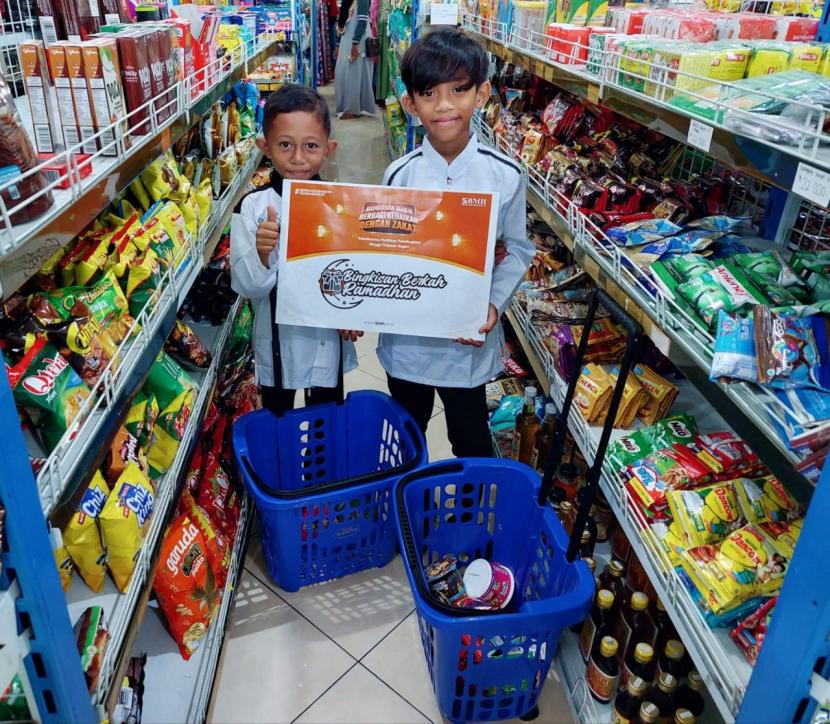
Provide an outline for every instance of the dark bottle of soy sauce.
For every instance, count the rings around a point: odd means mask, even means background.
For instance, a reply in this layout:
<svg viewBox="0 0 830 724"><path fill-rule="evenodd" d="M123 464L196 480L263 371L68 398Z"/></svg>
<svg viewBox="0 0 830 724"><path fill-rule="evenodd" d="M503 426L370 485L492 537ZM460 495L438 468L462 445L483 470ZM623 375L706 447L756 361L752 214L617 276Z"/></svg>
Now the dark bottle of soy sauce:
<svg viewBox="0 0 830 724"><path fill-rule="evenodd" d="M617 694L613 707L611 717L611 724L630 724L636 717L643 702L643 698L648 691L649 685L641 678L635 676L630 678L624 690Z"/></svg>
<svg viewBox="0 0 830 724"><path fill-rule="evenodd" d="M618 647L617 641L611 636L604 636L601 641L600 646L592 652L586 675L587 686L592 697L599 702L605 704L610 703L616 690L619 667L616 656Z"/></svg>

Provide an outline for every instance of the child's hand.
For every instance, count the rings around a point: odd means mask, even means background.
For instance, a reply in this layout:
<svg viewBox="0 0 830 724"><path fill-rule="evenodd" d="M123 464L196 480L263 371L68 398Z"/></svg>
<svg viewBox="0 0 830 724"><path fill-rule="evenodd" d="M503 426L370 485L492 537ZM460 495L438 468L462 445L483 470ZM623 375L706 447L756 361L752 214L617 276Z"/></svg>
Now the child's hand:
<svg viewBox="0 0 830 724"><path fill-rule="evenodd" d="M350 341L355 342L364 335L364 331L350 330L342 330L342 329L338 331L342 339L346 341Z"/></svg>
<svg viewBox="0 0 830 724"><path fill-rule="evenodd" d="M505 260L509 253L507 250L503 240L498 240L495 245L494 258L495 265L499 265Z"/></svg>
<svg viewBox="0 0 830 724"><path fill-rule="evenodd" d="M277 246L280 234L280 226L277 220L276 210L271 206L267 206L267 220L258 225L256 232L256 246L262 265L269 269L269 259L271 254Z"/></svg>
<svg viewBox="0 0 830 724"><path fill-rule="evenodd" d="M488 308L488 316L486 321L479 331L483 334L488 334L495 327L498 322L499 316L497 308L491 303ZM464 338L458 338L453 340L456 343L469 346L479 347L483 346L484 341Z"/></svg>

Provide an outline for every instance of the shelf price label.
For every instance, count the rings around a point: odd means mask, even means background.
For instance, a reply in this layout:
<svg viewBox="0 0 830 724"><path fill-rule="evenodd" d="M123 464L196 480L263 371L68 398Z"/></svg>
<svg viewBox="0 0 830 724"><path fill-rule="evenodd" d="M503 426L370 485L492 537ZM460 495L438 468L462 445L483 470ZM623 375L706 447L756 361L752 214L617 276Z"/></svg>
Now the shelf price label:
<svg viewBox="0 0 830 724"><path fill-rule="evenodd" d="M690 120L687 140L688 144L706 152L710 150L713 132L713 127L694 119Z"/></svg>
<svg viewBox="0 0 830 724"><path fill-rule="evenodd" d="M830 207L830 173L815 168L804 163L799 163L793 183L792 190L797 194L810 201L823 207Z"/></svg>

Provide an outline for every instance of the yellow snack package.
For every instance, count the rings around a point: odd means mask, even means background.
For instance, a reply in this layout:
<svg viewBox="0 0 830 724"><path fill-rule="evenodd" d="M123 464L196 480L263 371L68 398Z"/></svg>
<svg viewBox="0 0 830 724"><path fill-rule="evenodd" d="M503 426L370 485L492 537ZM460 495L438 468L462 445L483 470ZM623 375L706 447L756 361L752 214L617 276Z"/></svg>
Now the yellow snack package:
<svg viewBox="0 0 830 724"><path fill-rule="evenodd" d="M152 248L148 248L142 256L138 258L129 271L127 280L126 293L128 300L132 301L132 296L137 289L149 286L153 289L156 288L161 278L161 269L157 254Z"/></svg>
<svg viewBox="0 0 830 724"><path fill-rule="evenodd" d="M790 51L788 45L782 44L759 44L754 50L747 67L746 74L747 78L769 75L782 72L787 69L790 62Z"/></svg>
<svg viewBox="0 0 830 724"><path fill-rule="evenodd" d="M787 70L799 69L815 73L820 73L824 57L824 50L820 45L813 43L790 43L790 58Z"/></svg>
<svg viewBox="0 0 830 724"><path fill-rule="evenodd" d="M150 234L144 226L139 224L131 229L130 236L131 242L133 243L140 253L144 253L148 247L150 242Z"/></svg>
<svg viewBox="0 0 830 724"><path fill-rule="evenodd" d="M191 240L195 240L198 235L198 229L201 222L199 207L193 190L192 189L187 199L179 204L180 209L183 217L187 235Z"/></svg>
<svg viewBox="0 0 830 724"><path fill-rule="evenodd" d="M133 215L120 223L111 241L110 253L105 267L107 271L112 270L116 278L126 283L125 275L129 267L135 260L139 252L138 248L133 242L132 238L139 225L137 215Z"/></svg>
<svg viewBox="0 0 830 724"><path fill-rule="evenodd" d="M156 254L159 261L165 268L171 265L176 258L178 252L178 248L168 234L161 222L159 218L155 217L148 220L144 225L149 234L150 240L149 246Z"/></svg>
<svg viewBox="0 0 830 724"><path fill-rule="evenodd" d="M170 201L163 201L154 205L150 212L151 218L159 221L174 245L176 254L185 244L188 237L188 233L182 212L176 204Z"/></svg>
<svg viewBox="0 0 830 724"><path fill-rule="evenodd" d="M721 81L736 81L745 77L751 54L751 48L738 43L725 46L710 47L710 53L707 71L706 75L714 80Z"/></svg>
<svg viewBox="0 0 830 724"><path fill-rule="evenodd" d="M593 363L588 363L583 368L577 383L573 401L586 421L590 423L597 421L607 408L613 391L613 386L609 377L603 368Z"/></svg>
<svg viewBox="0 0 830 724"><path fill-rule="evenodd" d="M683 534L686 547L693 547L717 542L724 539L729 533L744 523L733 482L729 481L691 490L675 490L665 493L674 523L678 524Z"/></svg>
<svg viewBox="0 0 830 724"><path fill-rule="evenodd" d="M144 184L141 178L137 178L132 182L130 183L129 188L139 205L141 212L146 212L152 204L152 201Z"/></svg>
<svg viewBox="0 0 830 724"><path fill-rule="evenodd" d="M619 428L630 428L639 411L649 399L649 395L642 385L636 374L629 374L625 382L622 399L617 412L614 427ZM615 365L605 369L611 381L613 395L613 388L617 382L620 370L619 366Z"/></svg>
<svg viewBox="0 0 830 724"><path fill-rule="evenodd" d="M140 468L135 463L129 462L114 486L99 516L102 539L108 554L108 566L118 589L123 593L129 584L139 555L146 526L153 512L154 502L153 488Z"/></svg>
<svg viewBox="0 0 830 724"><path fill-rule="evenodd" d="M210 178L205 178L195 188L193 193L198 206L202 223L208 218L213 200L213 190Z"/></svg>
<svg viewBox="0 0 830 724"><path fill-rule="evenodd" d="M678 388L646 365L638 362L632 370L637 377L648 397L645 403L636 415L647 425L651 425L666 416L678 393Z"/></svg>
<svg viewBox="0 0 830 724"><path fill-rule="evenodd" d="M87 248L85 252L78 260L75 266L75 284L80 286L88 284L106 265L109 255L110 245L115 232L111 228L106 231L97 235Z"/></svg>
<svg viewBox="0 0 830 724"><path fill-rule="evenodd" d="M180 173L172 152L168 151L157 159L141 174L140 178L150 197L155 201L167 199L177 202L186 198L190 189L190 183L187 178Z"/></svg>
<svg viewBox="0 0 830 724"><path fill-rule="evenodd" d="M50 541L52 545L53 552L63 591L66 592L71 585L72 581L73 571L72 561L68 553L62 538L60 529L54 528L50 528Z"/></svg>
<svg viewBox="0 0 830 724"><path fill-rule="evenodd" d="M761 504L767 517L770 521L778 522L792 521L802 516L803 512L802 506L798 502L775 476L770 475L754 481L762 488Z"/></svg>
<svg viewBox="0 0 830 724"><path fill-rule="evenodd" d="M186 389L175 397L169 404L158 416L154 430L155 439L148 452L148 460L152 477L157 478L168 470L172 464L190 417L193 405L194 393L193 389Z"/></svg>
<svg viewBox="0 0 830 724"><path fill-rule="evenodd" d="M100 471L97 469L77 510L63 532L63 536L67 550L84 581L96 594L103 590L106 574L107 561L98 526L98 519L107 501L110 491Z"/></svg>

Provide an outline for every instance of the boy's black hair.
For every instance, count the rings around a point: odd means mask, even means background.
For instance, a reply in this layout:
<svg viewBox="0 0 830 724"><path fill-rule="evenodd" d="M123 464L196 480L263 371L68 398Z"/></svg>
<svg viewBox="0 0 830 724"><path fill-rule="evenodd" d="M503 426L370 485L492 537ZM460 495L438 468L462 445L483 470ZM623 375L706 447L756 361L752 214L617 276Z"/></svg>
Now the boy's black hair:
<svg viewBox="0 0 830 724"><path fill-rule="evenodd" d="M489 72L489 61L486 51L475 39L455 28L442 28L419 38L406 52L400 66L401 76L410 96L416 92L422 92L439 84L450 81L465 75L469 77L469 85L479 87L487 80Z"/></svg>
<svg viewBox="0 0 830 724"><path fill-rule="evenodd" d="M324 98L318 93L309 87L297 84L287 84L269 95L264 106L263 121L263 133L266 138L276 117L281 114L303 111L316 115L323 127L327 136L331 135L331 120L328 106Z"/></svg>

